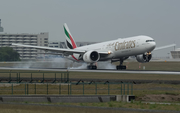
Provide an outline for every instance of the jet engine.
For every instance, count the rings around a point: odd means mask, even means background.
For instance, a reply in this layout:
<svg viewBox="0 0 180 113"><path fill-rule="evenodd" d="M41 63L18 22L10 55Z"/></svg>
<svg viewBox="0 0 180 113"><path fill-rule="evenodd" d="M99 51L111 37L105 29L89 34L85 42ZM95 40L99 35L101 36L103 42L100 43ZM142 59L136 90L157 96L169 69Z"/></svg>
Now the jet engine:
<svg viewBox="0 0 180 113"><path fill-rule="evenodd" d="M137 61L142 63L149 62L151 60L152 56L150 52L148 52L146 53L141 55L137 55L136 58Z"/></svg>
<svg viewBox="0 0 180 113"><path fill-rule="evenodd" d="M86 62L90 63L97 62L99 60L100 56L98 52L96 51L90 51L86 52L83 56L83 60Z"/></svg>

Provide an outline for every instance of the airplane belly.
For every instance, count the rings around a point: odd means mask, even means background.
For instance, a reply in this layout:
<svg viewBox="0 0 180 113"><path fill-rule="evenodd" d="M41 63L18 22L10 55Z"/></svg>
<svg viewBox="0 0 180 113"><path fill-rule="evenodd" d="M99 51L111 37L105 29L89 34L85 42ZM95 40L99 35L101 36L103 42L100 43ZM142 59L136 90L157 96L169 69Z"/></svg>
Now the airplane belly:
<svg viewBox="0 0 180 113"><path fill-rule="evenodd" d="M129 56L133 53L132 52L131 50L124 50L122 51L118 51L116 52L116 56L117 58Z"/></svg>

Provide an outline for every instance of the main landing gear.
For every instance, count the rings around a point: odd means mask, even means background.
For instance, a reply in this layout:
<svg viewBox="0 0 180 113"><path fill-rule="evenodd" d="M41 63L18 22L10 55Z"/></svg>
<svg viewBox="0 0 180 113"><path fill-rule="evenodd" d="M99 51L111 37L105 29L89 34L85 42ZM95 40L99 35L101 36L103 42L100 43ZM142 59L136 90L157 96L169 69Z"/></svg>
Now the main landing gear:
<svg viewBox="0 0 180 113"><path fill-rule="evenodd" d="M118 70L126 70L126 66L122 65L123 64L123 60L121 58L120 61L120 65L117 65L116 68Z"/></svg>
<svg viewBox="0 0 180 113"><path fill-rule="evenodd" d="M88 67L87 65L87 69L94 70L98 69L97 68L97 66L92 64L91 63Z"/></svg>

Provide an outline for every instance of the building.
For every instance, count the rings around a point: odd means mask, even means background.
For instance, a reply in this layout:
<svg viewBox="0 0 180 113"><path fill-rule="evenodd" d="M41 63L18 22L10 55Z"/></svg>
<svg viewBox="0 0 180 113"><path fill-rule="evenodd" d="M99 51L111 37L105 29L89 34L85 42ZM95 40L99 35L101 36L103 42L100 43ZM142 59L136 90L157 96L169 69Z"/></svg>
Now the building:
<svg viewBox="0 0 180 113"><path fill-rule="evenodd" d="M171 51L171 55L173 59L179 59L180 57L180 48L178 48L174 51Z"/></svg>
<svg viewBox="0 0 180 113"><path fill-rule="evenodd" d="M37 55L37 53L43 52L41 51L43 50L37 50L33 48L23 47L13 46L10 44L14 43L18 43L27 45L40 46L47 46L48 48L48 33L32 34L9 34L3 33L5 34L0 34L0 47L11 47L15 50L20 54L20 59L25 60L36 59Z"/></svg>
<svg viewBox="0 0 180 113"><path fill-rule="evenodd" d="M3 27L1 27L1 18L0 20L0 32L3 32Z"/></svg>
<svg viewBox="0 0 180 113"><path fill-rule="evenodd" d="M79 47L92 44L96 43L98 42L77 42L76 45L77 43L77 47Z"/></svg>
<svg viewBox="0 0 180 113"><path fill-rule="evenodd" d="M50 47L59 48L67 48L65 42L52 42L52 41L48 43L49 48Z"/></svg>

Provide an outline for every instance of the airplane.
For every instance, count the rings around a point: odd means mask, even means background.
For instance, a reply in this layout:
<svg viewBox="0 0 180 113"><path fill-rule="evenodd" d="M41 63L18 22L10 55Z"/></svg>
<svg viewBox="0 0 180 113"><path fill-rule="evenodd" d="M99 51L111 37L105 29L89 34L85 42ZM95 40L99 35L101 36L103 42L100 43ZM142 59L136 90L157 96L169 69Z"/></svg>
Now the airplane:
<svg viewBox="0 0 180 113"><path fill-rule="evenodd" d="M65 22L63 26L66 39L66 44L68 49L58 48L47 47L39 46L35 46L19 44L12 43L12 45L16 46L27 47L38 49L46 51L49 51L61 53L67 58L73 61L78 62L84 62L88 63L87 69L97 69L96 63L100 61L107 61L111 60L111 62L115 62L120 61L120 64L116 66L116 69L119 70L126 69L126 65L123 65L123 61L127 59L131 56L135 56L137 61L141 63L145 63L150 61L152 57L151 51L152 52L153 51L175 46L177 44L173 44L156 48L156 43L154 39L148 36L141 35L127 38L121 38L114 40L98 43L93 44L79 47L77 47L76 43L70 32L70 31L66 23Z"/></svg>

